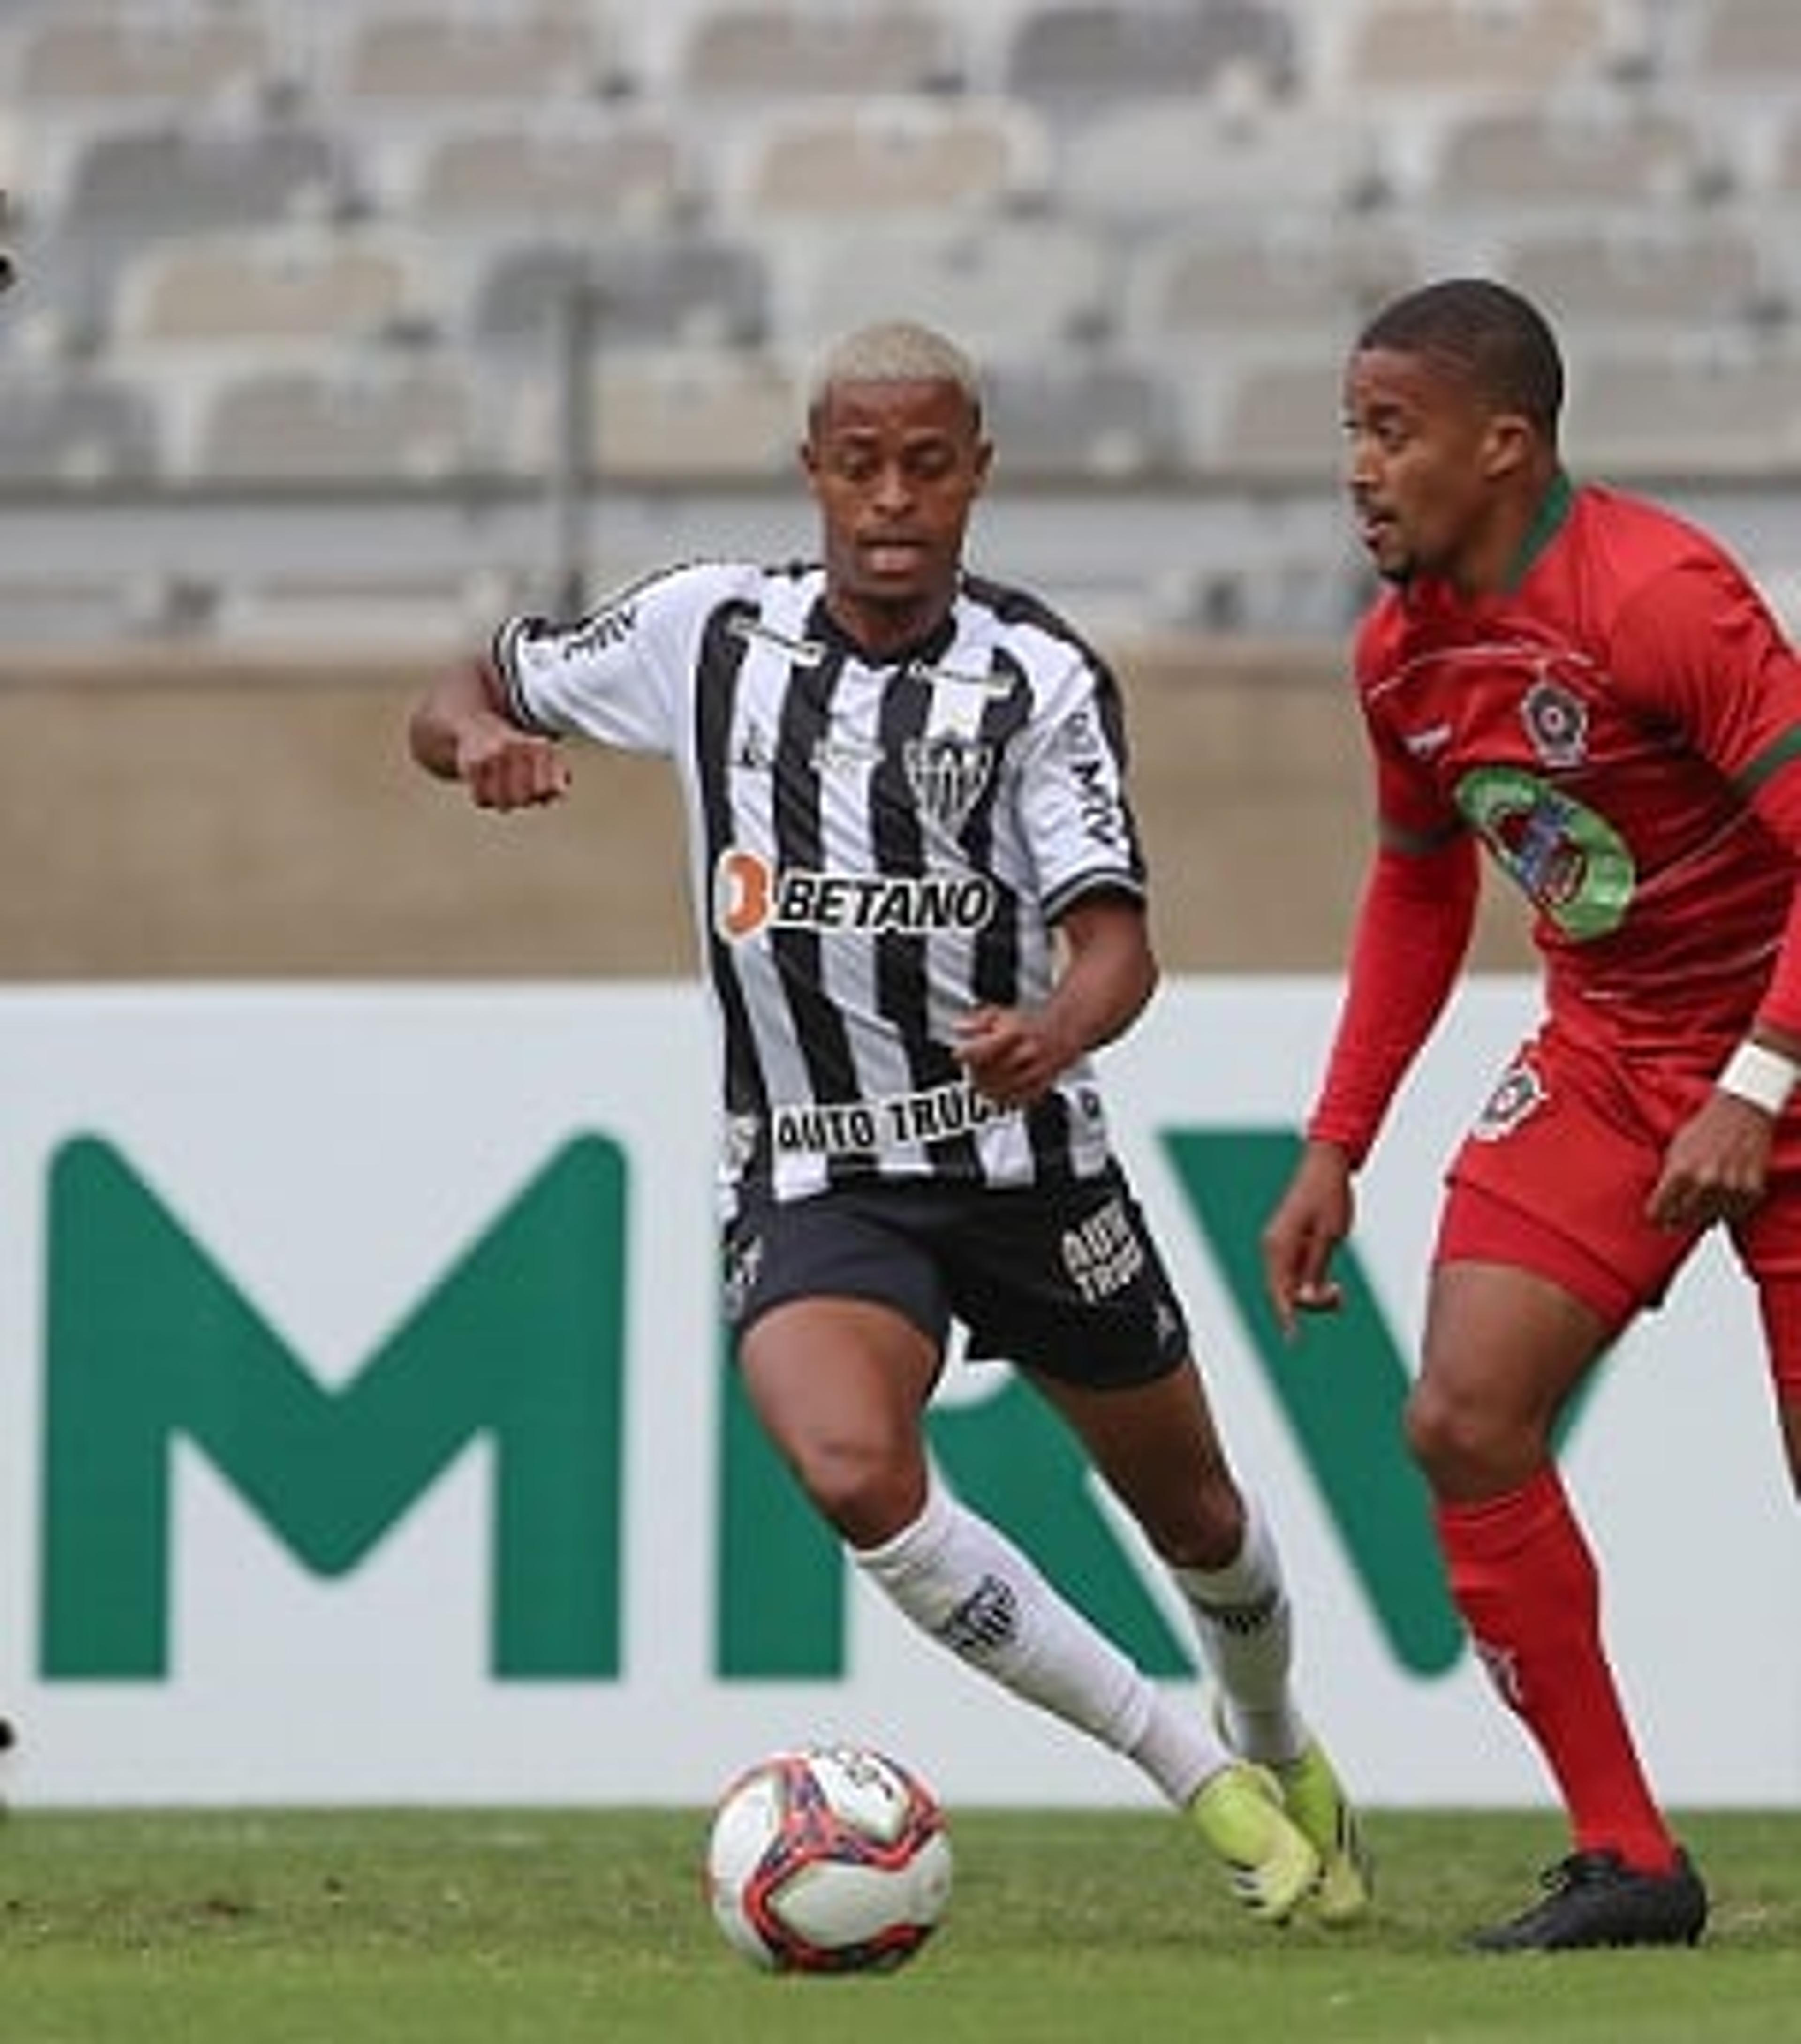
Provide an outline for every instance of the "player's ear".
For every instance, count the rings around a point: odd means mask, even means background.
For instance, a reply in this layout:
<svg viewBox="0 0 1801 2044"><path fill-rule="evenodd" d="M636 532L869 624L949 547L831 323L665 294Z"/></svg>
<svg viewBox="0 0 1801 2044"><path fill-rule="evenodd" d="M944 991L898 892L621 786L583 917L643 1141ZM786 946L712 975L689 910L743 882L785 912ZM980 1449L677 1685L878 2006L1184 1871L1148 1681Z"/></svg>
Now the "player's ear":
<svg viewBox="0 0 1801 2044"><path fill-rule="evenodd" d="M1536 436L1530 422L1522 414L1501 413L1491 416L1484 432L1483 467L1487 478L1499 482L1528 466Z"/></svg>
<svg viewBox="0 0 1801 2044"><path fill-rule="evenodd" d="M975 490L979 493L984 489L988 481L994 455L994 443L989 438L983 437L978 440L973 452L972 464Z"/></svg>

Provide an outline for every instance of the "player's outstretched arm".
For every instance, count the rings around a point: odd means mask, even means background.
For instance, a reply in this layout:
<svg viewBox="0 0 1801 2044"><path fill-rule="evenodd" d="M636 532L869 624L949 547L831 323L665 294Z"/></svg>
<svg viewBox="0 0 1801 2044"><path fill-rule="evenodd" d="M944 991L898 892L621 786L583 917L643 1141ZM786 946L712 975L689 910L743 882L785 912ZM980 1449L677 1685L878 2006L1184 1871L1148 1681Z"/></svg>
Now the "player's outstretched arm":
<svg viewBox="0 0 1801 2044"><path fill-rule="evenodd" d="M567 792L570 782L569 769L554 740L541 733L524 731L505 715L498 681L487 661L477 659L447 670L431 685L414 709L409 726L409 747L416 763L438 779L462 781L479 807L505 810L553 802Z"/></svg>

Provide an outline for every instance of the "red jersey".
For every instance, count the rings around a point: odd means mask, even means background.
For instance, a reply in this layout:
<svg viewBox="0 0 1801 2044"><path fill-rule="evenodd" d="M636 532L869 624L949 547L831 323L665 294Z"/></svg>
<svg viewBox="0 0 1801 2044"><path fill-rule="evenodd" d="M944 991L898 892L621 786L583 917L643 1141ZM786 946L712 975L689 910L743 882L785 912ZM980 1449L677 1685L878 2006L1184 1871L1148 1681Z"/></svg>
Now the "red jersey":
<svg viewBox="0 0 1801 2044"><path fill-rule="evenodd" d="M1783 770L1801 750L1801 664L1742 571L1705 534L1649 502L1558 478L1510 589L1468 599L1430 577L1385 591L1367 616L1356 641L1356 681L1377 759L1379 809L1389 843L1424 846L1467 826L1532 903L1552 1015L1560 1028L1611 1049L1719 1060L1760 1012L1787 1030L1801 1029L1801 955L1772 989L1801 860L1801 777Z"/></svg>

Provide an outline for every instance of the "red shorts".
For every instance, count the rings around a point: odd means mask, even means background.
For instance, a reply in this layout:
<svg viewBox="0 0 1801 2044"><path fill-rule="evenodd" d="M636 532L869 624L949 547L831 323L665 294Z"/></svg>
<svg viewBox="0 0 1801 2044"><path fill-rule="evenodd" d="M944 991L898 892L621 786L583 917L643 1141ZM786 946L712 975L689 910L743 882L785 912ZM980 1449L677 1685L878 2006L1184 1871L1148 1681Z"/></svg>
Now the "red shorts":
<svg viewBox="0 0 1801 2044"><path fill-rule="evenodd" d="M1504 1263L1541 1274L1590 1305L1616 1333L1639 1311L1657 1305L1699 1235L1653 1226L1644 1212L1674 1131L1701 1105L1713 1082L1706 1071L1634 1063L1572 1043L1553 1028L1524 1045L1499 1082L1451 1163L1434 1261L1471 1260ZM1786 1397L1801 1397L1801 1310L1788 1310L1801 1295L1801 1114L1790 1114L1779 1131L1765 1200L1731 1235L1738 1256L1758 1288L1773 1348L1772 1366Z"/></svg>

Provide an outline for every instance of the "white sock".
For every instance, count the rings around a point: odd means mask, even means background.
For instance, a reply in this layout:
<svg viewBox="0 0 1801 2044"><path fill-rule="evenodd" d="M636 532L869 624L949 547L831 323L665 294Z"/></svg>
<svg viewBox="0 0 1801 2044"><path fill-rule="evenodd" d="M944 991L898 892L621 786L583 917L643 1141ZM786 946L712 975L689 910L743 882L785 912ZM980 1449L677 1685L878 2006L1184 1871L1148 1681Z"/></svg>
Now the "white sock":
<svg viewBox="0 0 1801 2044"><path fill-rule="evenodd" d="M850 1550L856 1563L913 1622L974 1668L1136 1762L1172 1802L1185 1805L1206 1778L1231 1759L1200 1712L1172 1704L1116 1646L1064 1599L1018 1548L933 1481L918 1519L876 1548Z"/></svg>
<svg viewBox="0 0 1801 2044"><path fill-rule="evenodd" d="M1291 1693L1292 1616L1273 1535L1257 1501L1246 1495L1245 1536L1237 1557L1218 1570L1175 1567L1171 1571L1194 1616L1205 1659L1218 1685L1225 1729L1236 1751L1265 1764L1280 1764L1297 1758L1307 1741L1308 1730Z"/></svg>

